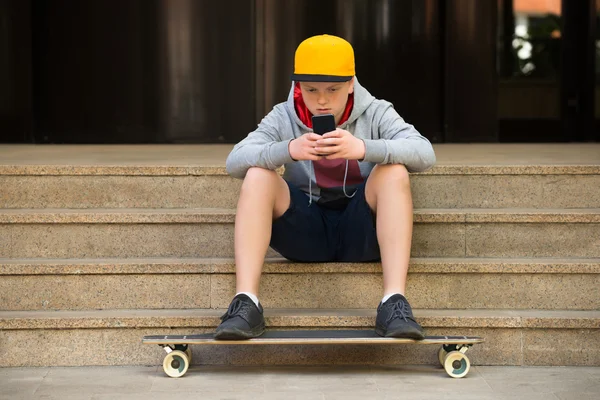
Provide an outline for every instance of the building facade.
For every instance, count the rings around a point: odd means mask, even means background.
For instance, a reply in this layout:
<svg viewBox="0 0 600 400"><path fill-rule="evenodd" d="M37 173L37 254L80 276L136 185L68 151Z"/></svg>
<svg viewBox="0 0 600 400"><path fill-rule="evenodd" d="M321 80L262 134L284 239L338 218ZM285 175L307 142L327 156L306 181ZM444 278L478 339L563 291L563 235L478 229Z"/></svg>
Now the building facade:
<svg viewBox="0 0 600 400"><path fill-rule="evenodd" d="M305 37L326 32L347 38L355 48L358 79L377 97L392 101L399 113L434 143L481 142L553 142L600 141L600 0L278 0L89 0L1 0L0 11L0 143L235 143L245 136L276 103L284 101L289 90L295 48Z"/></svg>

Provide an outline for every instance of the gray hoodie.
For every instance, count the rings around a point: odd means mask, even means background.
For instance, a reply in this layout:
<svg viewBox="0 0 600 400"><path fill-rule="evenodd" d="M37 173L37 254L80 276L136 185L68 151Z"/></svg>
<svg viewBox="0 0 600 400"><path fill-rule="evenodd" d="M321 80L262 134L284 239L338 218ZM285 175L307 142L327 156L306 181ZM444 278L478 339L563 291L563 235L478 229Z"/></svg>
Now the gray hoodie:
<svg viewBox="0 0 600 400"><path fill-rule="evenodd" d="M354 107L348 120L339 126L364 141L366 150L364 160L359 161L360 174L366 179L376 164L404 164L409 172L422 172L432 167L436 160L431 143L411 125L406 123L394 109L390 102L374 98L354 77ZM319 201L321 193L313 173L312 160L295 161L291 158L288 147L290 141L312 131L298 118L294 105L294 81L291 87L287 101L276 105L271 112L264 117L257 128L235 146L227 158L226 165L227 173L236 178L243 179L250 167L258 167L273 170L285 165L284 179L298 187L306 193L312 193L312 199Z"/></svg>

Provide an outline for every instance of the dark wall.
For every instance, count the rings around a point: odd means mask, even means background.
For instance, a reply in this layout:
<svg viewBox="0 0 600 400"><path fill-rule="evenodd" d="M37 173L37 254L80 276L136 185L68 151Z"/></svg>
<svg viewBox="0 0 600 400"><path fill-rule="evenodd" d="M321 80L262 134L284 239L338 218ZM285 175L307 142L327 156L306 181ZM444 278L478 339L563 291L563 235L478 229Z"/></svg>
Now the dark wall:
<svg viewBox="0 0 600 400"><path fill-rule="evenodd" d="M257 89L255 80L256 68L255 6L252 1L235 1L229 2L206 0L159 0L158 41L159 56L157 62L159 69L159 114L160 142L198 142L203 143L220 142L235 143L256 127L256 117Z"/></svg>
<svg viewBox="0 0 600 400"><path fill-rule="evenodd" d="M596 5L594 0L581 1L577 2L562 0L563 19L565 22L562 36L563 44L561 51L561 63L563 70L563 76L561 80L561 103L562 133L563 139L569 140L588 141L600 140L600 120L595 118L595 83L596 73L595 69L596 49Z"/></svg>
<svg viewBox="0 0 600 400"><path fill-rule="evenodd" d="M236 142L245 136L275 104L285 100L289 89L295 48L305 37L323 33L337 34L347 38L355 47L358 78L375 96L392 102L402 116L433 141L442 141L442 57L439 1L340 0L324 2L320 0L268 0L217 2L210 0L92 0L84 2L73 0L32 0L33 37L34 127L36 141L42 143Z"/></svg>
<svg viewBox="0 0 600 400"><path fill-rule="evenodd" d="M445 2L445 36L444 98L445 110L445 124L446 142L497 142L498 121L497 113L496 33L497 27L497 3L493 1L454 0Z"/></svg>
<svg viewBox="0 0 600 400"><path fill-rule="evenodd" d="M115 143L123 140L131 142L142 142L156 138L157 96L156 80L157 74L155 45L157 36L155 28L156 14L150 2L139 0L118 1L34 0L32 4L33 12L33 66L35 129L37 142Z"/></svg>
<svg viewBox="0 0 600 400"><path fill-rule="evenodd" d="M32 126L31 61L31 10L29 1L18 1L0 0L0 143L13 143L31 142Z"/></svg>
<svg viewBox="0 0 600 400"><path fill-rule="evenodd" d="M236 13L231 13L231 5L223 2L188 0L93 0L89 1L69 0L33 1L34 40L34 78L36 137L39 142L114 143L175 142L219 142L234 141L254 127L254 64L253 7L251 2L239 2Z"/></svg>

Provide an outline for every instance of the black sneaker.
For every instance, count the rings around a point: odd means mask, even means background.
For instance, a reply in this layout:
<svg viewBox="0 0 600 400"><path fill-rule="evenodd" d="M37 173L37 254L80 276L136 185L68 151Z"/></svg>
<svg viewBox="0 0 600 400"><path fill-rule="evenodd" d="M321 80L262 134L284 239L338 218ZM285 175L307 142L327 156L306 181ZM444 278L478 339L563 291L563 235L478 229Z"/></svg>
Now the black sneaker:
<svg viewBox="0 0 600 400"><path fill-rule="evenodd" d="M262 335L265 329L265 323L263 315L263 310L261 305L257 306L246 294L238 294L232 301L227 311L221 318L221 323L217 328L214 338L221 340L233 340L248 339Z"/></svg>
<svg viewBox="0 0 600 400"><path fill-rule="evenodd" d="M420 340L424 339L423 329L415 320L410 306L406 298L400 294L395 294L384 303L380 303L377 310L376 327L376 333L381 336L387 337L406 338Z"/></svg>

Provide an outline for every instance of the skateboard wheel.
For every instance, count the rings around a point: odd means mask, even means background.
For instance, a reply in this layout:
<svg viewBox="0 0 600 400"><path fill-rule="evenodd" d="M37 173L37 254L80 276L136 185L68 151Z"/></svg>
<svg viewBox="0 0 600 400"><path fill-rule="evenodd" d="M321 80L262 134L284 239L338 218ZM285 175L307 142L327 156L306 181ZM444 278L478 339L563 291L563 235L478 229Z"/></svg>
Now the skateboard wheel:
<svg viewBox="0 0 600 400"><path fill-rule="evenodd" d="M444 367L449 376L455 378L461 378L467 375L470 369L470 362L466 355L458 351L453 351L448 353L445 359L444 363Z"/></svg>
<svg viewBox="0 0 600 400"><path fill-rule="evenodd" d="M447 353L443 346L439 349L438 354L438 359L441 366L444 367L445 360Z"/></svg>
<svg viewBox="0 0 600 400"><path fill-rule="evenodd" d="M187 355L182 351L178 350L174 350L165 356L163 363L163 369L166 374L171 377L176 378L183 376L187 371L189 367L189 361Z"/></svg>
<svg viewBox="0 0 600 400"><path fill-rule="evenodd" d="M174 350L178 350L183 352L187 355L189 364L191 365L192 363L192 353L191 349L189 345L175 345L171 348Z"/></svg>

